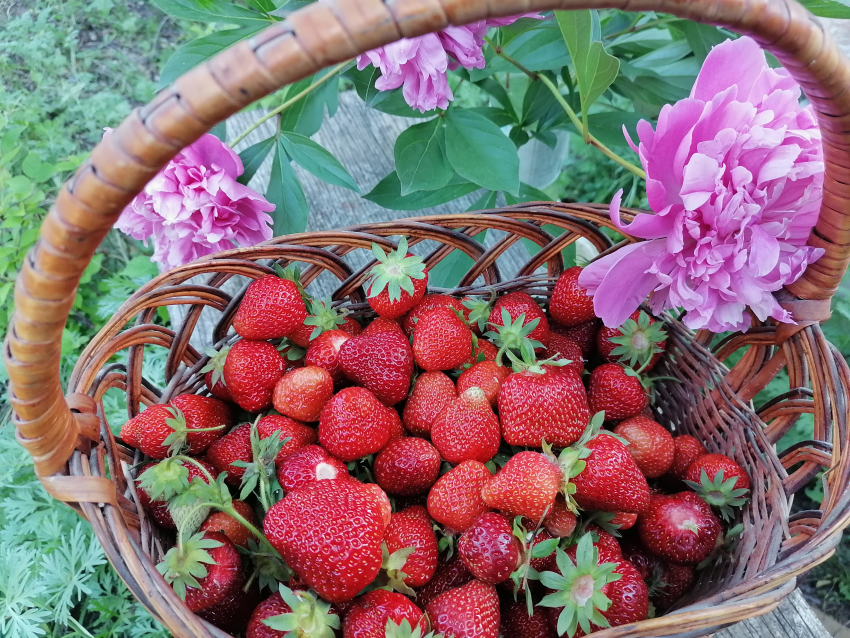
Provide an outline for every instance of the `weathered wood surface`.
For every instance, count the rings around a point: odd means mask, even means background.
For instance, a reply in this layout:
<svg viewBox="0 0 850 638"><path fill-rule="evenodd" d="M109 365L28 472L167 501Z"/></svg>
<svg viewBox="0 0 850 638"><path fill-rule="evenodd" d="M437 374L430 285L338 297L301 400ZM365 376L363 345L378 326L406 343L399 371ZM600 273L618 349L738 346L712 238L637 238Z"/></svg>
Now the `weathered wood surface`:
<svg viewBox="0 0 850 638"><path fill-rule="evenodd" d="M780 603L778 608L772 612L759 617L743 621L715 634L715 638L831 638L829 634L815 615L798 589Z"/></svg>

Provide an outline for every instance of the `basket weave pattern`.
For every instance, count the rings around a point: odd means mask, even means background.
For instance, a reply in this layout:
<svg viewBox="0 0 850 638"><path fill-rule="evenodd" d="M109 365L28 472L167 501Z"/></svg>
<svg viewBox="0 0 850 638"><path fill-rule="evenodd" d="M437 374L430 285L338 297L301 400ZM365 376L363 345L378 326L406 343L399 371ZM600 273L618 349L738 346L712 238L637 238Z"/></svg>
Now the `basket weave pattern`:
<svg viewBox="0 0 850 638"><path fill-rule="evenodd" d="M675 431L697 435L710 450L732 455L754 478L753 500L742 512L745 531L732 556L702 574L689 606L665 617L599 632L598 636L704 635L727 623L768 611L793 589L796 576L831 555L850 516L846 444L850 371L817 325L829 315L829 301L850 261L850 64L812 16L793 0L333 0L314 3L187 73L145 107L133 113L103 141L61 191L16 282L16 309L4 349L18 438L32 454L43 484L53 496L72 505L90 521L111 562L141 601L178 636L225 636L189 612L152 566L165 547L136 504L129 468L141 459L112 437L100 404L106 390L116 387L126 392L130 414L176 393L203 390L200 372L205 360L188 342L204 305L222 312L211 340L223 341L239 300L220 289L233 274L254 278L270 272L272 262L309 264L302 276L308 284L326 270L340 282L334 298L359 314L367 311L362 287L366 267L350 266L353 251L368 251L373 241L387 249L397 236L437 242L425 261L430 268L458 248L475 262L461 283L462 292L520 289L545 298L562 268L560 250L583 235L603 252L617 249L598 228L611 225L602 207L535 203L480 213L421 218L284 237L253 248L229 251L167 273L138 290L81 355L65 396L58 379L61 335L81 275L96 248L125 205L179 151L223 119L282 86L375 47L456 24L526 12L555 9L610 8L659 11L722 26L750 36L775 54L801 85L816 112L823 137L826 166L823 208L808 244L826 249L825 255L777 297L795 316L798 325L762 325L719 341L709 332L692 333L668 316L669 346L658 371L679 380L659 383L657 406L659 420ZM522 236L542 247L511 279L500 273L497 257ZM792 494L825 468L825 495L819 510L790 514ZM145 344L168 348L167 388L156 389L142 375ZM814 439L777 454L772 447L804 412L814 415ZM158 306L190 304L184 324L174 331L152 323ZM789 391L755 410L751 401L781 370L787 370ZM471 238L486 228L506 233L492 249L485 250ZM112 355L128 348L127 367L109 362ZM567 231L555 239L540 227L551 223ZM185 282L199 273L210 275L204 286ZM729 368L722 363L741 351L741 357Z"/></svg>

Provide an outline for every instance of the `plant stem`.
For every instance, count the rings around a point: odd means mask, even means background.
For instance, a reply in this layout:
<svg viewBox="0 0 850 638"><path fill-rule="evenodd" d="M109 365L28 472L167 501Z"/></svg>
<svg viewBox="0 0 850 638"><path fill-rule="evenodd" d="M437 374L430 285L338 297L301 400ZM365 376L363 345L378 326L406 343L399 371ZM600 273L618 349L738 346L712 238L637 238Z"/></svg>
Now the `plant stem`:
<svg viewBox="0 0 850 638"><path fill-rule="evenodd" d="M563 97L555 84L543 74L538 74L528 70L515 60L503 53L499 47L494 46L489 39L485 38L495 53L522 71L534 81L539 80L544 83L564 110L578 131L583 132L586 128L576 114ZM634 165L618 155L606 146L588 131L584 141L600 150L605 155L634 174L644 179L646 178L645 172L639 167Z"/></svg>
<svg viewBox="0 0 850 638"><path fill-rule="evenodd" d="M233 141L229 146L234 147L258 127L268 120L284 111L320 87L331 79L336 77L337 73L353 61L348 60L335 67L323 77L306 88L290 99L286 100L282 105L274 109L248 127L238 136Z"/></svg>
<svg viewBox="0 0 850 638"><path fill-rule="evenodd" d="M210 485L214 485L216 482L216 480L204 466L194 458L184 455L178 455L173 458L183 461L181 462L190 462L199 468L206 477Z"/></svg>

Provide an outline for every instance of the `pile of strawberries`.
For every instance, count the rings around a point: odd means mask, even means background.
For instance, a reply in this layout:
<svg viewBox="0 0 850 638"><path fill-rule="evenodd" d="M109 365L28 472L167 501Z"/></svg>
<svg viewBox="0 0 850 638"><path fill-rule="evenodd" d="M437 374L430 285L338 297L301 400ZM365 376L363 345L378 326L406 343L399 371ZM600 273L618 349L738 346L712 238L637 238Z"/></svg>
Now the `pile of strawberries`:
<svg viewBox="0 0 850 638"><path fill-rule="evenodd" d="M650 373L665 349L663 326L641 310L617 329L601 328L585 291L577 285L580 268L570 268L558 279L546 310L525 292L463 298L427 293L428 271L403 238L394 252L373 248L377 261L365 286L376 317L363 325L329 302L310 299L293 267L257 279L248 288L232 322L240 340L211 354L205 373L210 396L182 395L148 408L123 426L120 438L152 459L139 468L135 488L140 503L161 528L176 530L174 544L157 568L190 609L222 629L251 638L416 638L441 635L447 638L536 638L585 635L598 629L638 621L671 608L690 588L698 565L714 561L741 527L727 529L735 507L744 504L751 483L747 474L733 459L708 451L690 435L673 436L652 417Z"/></svg>

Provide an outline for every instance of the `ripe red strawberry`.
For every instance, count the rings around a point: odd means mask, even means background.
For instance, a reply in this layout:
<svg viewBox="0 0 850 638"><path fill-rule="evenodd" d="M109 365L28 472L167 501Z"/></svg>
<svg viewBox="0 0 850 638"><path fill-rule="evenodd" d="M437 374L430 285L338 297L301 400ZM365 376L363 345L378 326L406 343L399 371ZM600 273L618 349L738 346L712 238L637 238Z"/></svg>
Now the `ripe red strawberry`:
<svg viewBox="0 0 850 638"><path fill-rule="evenodd" d="M167 499L174 495L177 491L187 486L197 477L201 478L204 482L209 483L207 476L196 464L179 460L169 460L159 462L149 463L142 467L137 476L136 491L140 505L144 508L157 524L167 529L177 529L174 521L168 509ZM170 465L169 471L157 477L155 483L150 483L155 479L154 475L144 477L145 473L152 468L164 464ZM198 462L214 478L218 476L218 470L207 462L198 458ZM178 476L184 472L185 467L185 476L182 481ZM156 493L158 498L151 498L151 493Z"/></svg>
<svg viewBox="0 0 850 638"><path fill-rule="evenodd" d="M377 246L373 244L372 252L378 261L372 268L366 286L369 304L381 317L392 319L400 317L416 306L423 297L427 289L428 275L421 257L407 252L408 242L403 236L398 243L398 248L386 254Z"/></svg>
<svg viewBox="0 0 850 638"><path fill-rule="evenodd" d="M594 319L572 326L564 326L554 321L550 322L550 332L559 334L572 340L580 346L583 356L586 358L595 352L596 344L596 335L601 325L601 321Z"/></svg>
<svg viewBox="0 0 850 638"><path fill-rule="evenodd" d="M229 538L235 545L247 548L249 539L255 538L250 531L234 518L225 512L217 511L210 514L200 527L200 531L209 531L220 532ZM257 520L251 507L246 503L242 501L234 499L232 502L234 509L248 521L256 526Z"/></svg>
<svg viewBox="0 0 850 638"><path fill-rule="evenodd" d="M581 347L573 340L559 333L552 331L550 334L550 342L545 354L545 359L563 359L571 362L561 369L572 369L580 376L584 373L584 358Z"/></svg>
<svg viewBox="0 0 850 638"><path fill-rule="evenodd" d="M567 508L565 500L562 495L558 495L553 504L543 523L547 532L556 537L563 538L571 536L576 528L577 522L576 515Z"/></svg>
<svg viewBox="0 0 850 638"><path fill-rule="evenodd" d="M564 271L557 281L550 301L549 314L553 319L564 326L570 327L596 319L593 307L593 298L588 296L586 290L578 284L578 278L582 271L581 267L572 267Z"/></svg>
<svg viewBox="0 0 850 638"><path fill-rule="evenodd" d="M527 451L518 453L509 459L497 474L488 480L482 491L482 498L488 506L511 514L527 517L535 525L542 519L545 512L553 507L555 499L563 484L564 478L555 458L535 452Z"/></svg>
<svg viewBox="0 0 850 638"><path fill-rule="evenodd" d="M473 580L474 576L468 571L459 557L455 554L449 559L440 561L431 580L418 591L416 599L418 604L425 608L435 598L444 592L461 586Z"/></svg>
<svg viewBox="0 0 850 638"><path fill-rule="evenodd" d="M284 416L278 415L267 415L258 421L257 428L260 439L264 439L277 434L281 441L288 439L283 445L275 460L276 464L280 463L286 456L303 447L317 442L317 433L315 429Z"/></svg>
<svg viewBox="0 0 850 638"><path fill-rule="evenodd" d="M333 378L329 372L323 368L316 366L301 367L286 373L279 379L274 389L272 399L275 409L282 414L291 418L307 422L317 421L325 405L333 395Z"/></svg>
<svg viewBox="0 0 850 638"><path fill-rule="evenodd" d="M332 638L341 627L341 622L332 605L318 598L311 592L304 590L295 591L281 584L279 590L257 606L254 610L247 628L246 638L284 638L292 633L303 638ZM284 629L276 629L269 625L287 627Z"/></svg>
<svg viewBox="0 0 850 638"><path fill-rule="evenodd" d="M474 387L462 393L438 415L433 424L431 432L432 441L444 460L454 464L467 460L476 460L484 463L492 459L498 451L501 441L499 422L481 388Z"/></svg>
<svg viewBox="0 0 850 638"><path fill-rule="evenodd" d="M637 570L645 581L649 579L657 567L661 564L658 558L651 553L636 539L629 538L622 541L620 545L623 557L631 563Z"/></svg>
<svg viewBox="0 0 850 638"><path fill-rule="evenodd" d="M252 282L248 287L233 319L233 329L245 339L258 340L274 339L287 336L303 323L307 316L307 311L298 286L294 281L275 275L266 275Z"/></svg>
<svg viewBox="0 0 850 638"><path fill-rule="evenodd" d="M416 363L425 371L448 370L458 367L468 359L473 350L473 334L469 327L454 311L447 308L434 308L420 315L413 337L413 352Z"/></svg>
<svg viewBox="0 0 850 638"><path fill-rule="evenodd" d="M496 405L502 383L511 373L510 369L495 362L484 360L474 364L460 375L457 381L458 392L463 392L472 387L478 387L482 389L491 405Z"/></svg>
<svg viewBox="0 0 850 638"><path fill-rule="evenodd" d="M399 495L413 495L427 492L438 478L442 459L434 446L424 439L413 437L401 437L390 441L376 457L374 465L375 480L388 494Z"/></svg>
<svg viewBox="0 0 850 638"><path fill-rule="evenodd" d="M562 370L556 373L550 369L534 368L512 374L502 383L498 402L503 436L507 444L540 448L544 441L555 447L566 447L577 441L585 429L590 418L590 412L583 383L578 375L572 370Z"/></svg>
<svg viewBox="0 0 850 638"><path fill-rule="evenodd" d="M305 485L319 480L340 479L350 478L345 464L332 456L323 448L316 445L307 445L277 461L277 478L284 492L288 493Z"/></svg>
<svg viewBox="0 0 850 638"><path fill-rule="evenodd" d="M348 310L334 308L330 297L323 300L313 300L311 304L311 312L300 326L288 335L288 339L298 346L305 349L309 347L310 343L326 331L335 330L342 330L352 335L359 334L363 328L352 318L346 316Z"/></svg>
<svg viewBox="0 0 850 638"><path fill-rule="evenodd" d="M480 361L495 361L498 355L499 349L490 341L483 337L479 337L474 346L471 356L465 361L463 365L472 365Z"/></svg>
<svg viewBox="0 0 850 638"><path fill-rule="evenodd" d="M371 391L380 400L387 405L394 405L407 397L414 366L413 353L409 343L400 330L391 329L375 334L366 334L368 328L364 333L345 342L340 348L339 359L342 370L349 379Z"/></svg>
<svg viewBox="0 0 850 638"><path fill-rule="evenodd" d="M253 460L253 453L250 438L251 424L245 423L238 426L219 439L208 449L206 457L219 472L227 472L226 482L238 487L247 468L243 466L233 465L235 461L249 462Z"/></svg>
<svg viewBox="0 0 850 638"><path fill-rule="evenodd" d="M511 321L515 321L524 314L523 327L535 320L539 321L537 325L528 335L529 339L539 342L544 349L548 346L550 337L548 321L543 311L530 295L524 292L516 291L507 294L497 300L491 312L489 323L490 330L496 331L498 326L506 325L502 312L503 308L508 312Z"/></svg>
<svg viewBox="0 0 850 638"><path fill-rule="evenodd" d="M413 552L408 555L392 577L398 578L398 570L405 575L403 582L407 587L420 587L429 582L434 575L437 568L439 555L438 542L427 511L423 506L413 506L399 512L393 513L384 537L390 559L400 550L414 548Z"/></svg>
<svg viewBox="0 0 850 638"><path fill-rule="evenodd" d="M610 522L611 525L616 526L618 530L622 531L627 530L633 527L637 521L638 515L637 513L621 512L616 512Z"/></svg>
<svg viewBox="0 0 850 638"><path fill-rule="evenodd" d="M335 457L345 462L349 462L381 450L387 443L400 424L397 413L383 404L367 389L356 387L342 389L325 406L320 416L318 434L320 443Z"/></svg>
<svg viewBox="0 0 850 638"><path fill-rule="evenodd" d="M625 368L618 364L608 363L598 366L591 374L587 394L591 412L595 413L604 411L606 420L621 420L636 416L649 404L649 398L639 378L627 374Z"/></svg>
<svg viewBox="0 0 850 638"><path fill-rule="evenodd" d="M747 500L746 496L751 486L749 477L744 469L732 459L722 454L706 454L700 456L691 463L687 470L685 483L698 494L710 505L719 509L724 520L730 520L733 516L733 507L743 506Z"/></svg>
<svg viewBox="0 0 850 638"><path fill-rule="evenodd" d="M621 422L614 429L614 433L626 440L630 444L626 447L646 478L656 478L666 473L674 461L675 447L672 435L662 426L655 421L643 416L636 416Z"/></svg>
<svg viewBox="0 0 850 638"><path fill-rule="evenodd" d="M273 390L279 378L284 374L285 360L273 345L265 341L251 341L243 339L235 343L228 352L224 367L223 378L235 402L244 409L250 412L259 412L271 406Z"/></svg>
<svg viewBox="0 0 850 638"><path fill-rule="evenodd" d="M704 445L692 436L688 435L680 435L673 438L675 450L673 463L668 470L668 475L680 480L686 480L687 476L687 471L691 464L699 457L708 453Z"/></svg>
<svg viewBox="0 0 850 638"><path fill-rule="evenodd" d="M636 369L641 368L645 371L651 370L660 359L666 347L666 334L663 329L663 325L642 311L636 310L624 324L618 328L610 328L603 326L597 334L597 347L600 355L609 362L621 362Z"/></svg>
<svg viewBox="0 0 850 638"><path fill-rule="evenodd" d="M493 585L506 581L519 565L522 547L505 517L498 513L488 512L478 517L471 527L464 532L458 542L458 553L468 570L481 581Z"/></svg>
<svg viewBox="0 0 850 638"><path fill-rule="evenodd" d="M481 498L481 492L486 482L492 475L483 463L476 461L464 461L438 479L429 492L427 504L429 514L436 521L454 530L464 531L488 508Z"/></svg>
<svg viewBox="0 0 850 638"><path fill-rule="evenodd" d="M401 322L401 325L405 334L409 339L412 336L420 318L428 311L435 308L443 308L451 310L456 310L462 313L465 319L468 312L460 300L450 296L441 294L426 294L419 303L404 316Z"/></svg>
<svg viewBox="0 0 850 638"><path fill-rule="evenodd" d="M263 525L266 537L281 554L288 565L323 598L331 602L349 601L376 577L382 562L381 543L386 527L381 509L372 491L356 481L348 479L333 479L313 482L291 492L269 510Z"/></svg>
<svg viewBox="0 0 850 638"><path fill-rule="evenodd" d="M533 609L533 615L529 616L527 605L523 603L511 602L503 612L501 618L501 629L503 638L558 638L557 634L550 626L544 609L536 606Z"/></svg>
<svg viewBox="0 0 850 638"><path fill-rule="evenodd" d="M694 580L695 574L694 568L689 565L679 565L672 563L664 563L659 566L657 577L653 579L653 586L654 592L653 601L659 611L665 611L674 605L683 595L689 591Z"/></svg>
<svg viewBox="0 0 850 638"><path fill-rule="evenodd" d="M427 605L426 611L434 631L455 638L497 638L500 623L499 600L495 588L478 580L473 580L468 583L440 594Z"/></svg>
<svg viewBox="0 0 850 638"><path fill-rule="evenodd" d="M231 401L232 397L230 392L224 382L223 375L224 364L230 347L226 346L217 351L212 349L206 352L210 358L208 362L200 371L205 373L205 383L211 394L216 398L227 401Z"/></svg>
<svg viewBox="0 0 850 638"><path fill-rule="evenodd" d="M339 352L343 344L353 336L341 330L330 330L324 332L311 342L305 357L305 365L310 366L317 366L325 369L330 373L336 387L345 382L346 378L339 361Z"/></svg>
<svg viewBox="0 0 850 638"><path fill-rule="evenodd" d="M585 532L591 532L594 539L594 544L598 547L600 552L606 552L612 556L618 557L622 556L622 552L618 539L595 523L590 523L585 526Z"/></svg>
<svg viewBox="0 0 850 638"><path fill-rule="evenodd" d="M649 504L650 494L647 482L628 450L618 439L606 432L601 432L583 445L583 451L572 449L565 450L561 456L562 469L565 476L571 476L578 470L578 474L569 479L575 488L573 497L580 507L587 510L600 510L610 512L643 512ZM579 469L582 461L585 465L583 469Z"/></svg>
<svg viewBox="0 0 850 638"><path fill-rule="evenodd" d="M404 426L411 434L421 436L429 435L434 421L439 414L452 402L457 398L457 392L454 383L444 372L426 372L419 376L414 383L413 388L404 408L403 416Z"/></svg>
<svg viewBox="0 0 850 638"><path fill-rule="evenodd" d="M371 336L386 332L391 332L400 334L404 334L398 319L390 319L378 316L366 326L360 334L363 336Z"/></svg>
<svg viewBox="0 0 850 638"><path fill-rule="evenodd" d="M391 635L387 630L388 622L400 626L405 620L409 629L419 627L423 633L427 627L427 620L421 609L403 595L399 593L380 589L376 589L369 592L357 599L345 617L343 624L343 638L384 638Z"/></svg>
<svg viewBox="0 0 850 638"><path fill-rule="evenodd" d="M721 532L721 524L708 505L696 494L689 492L682 492L671 496L656 495L652 497L649 507L639 518L637 527L641 540L650 551L667 561L686 564L696 564L704 560L715 547L716 541Z"/></svg>
<svg viewBox="0 0 850 638"><path fill-rule="evenodd" d="M219 628L231 634L240 634L245 632L254 608L260 603L261 599L259 586L254 581L246 592L240 583L235 583L222 601L197 613L199 616Z"/></svg>

